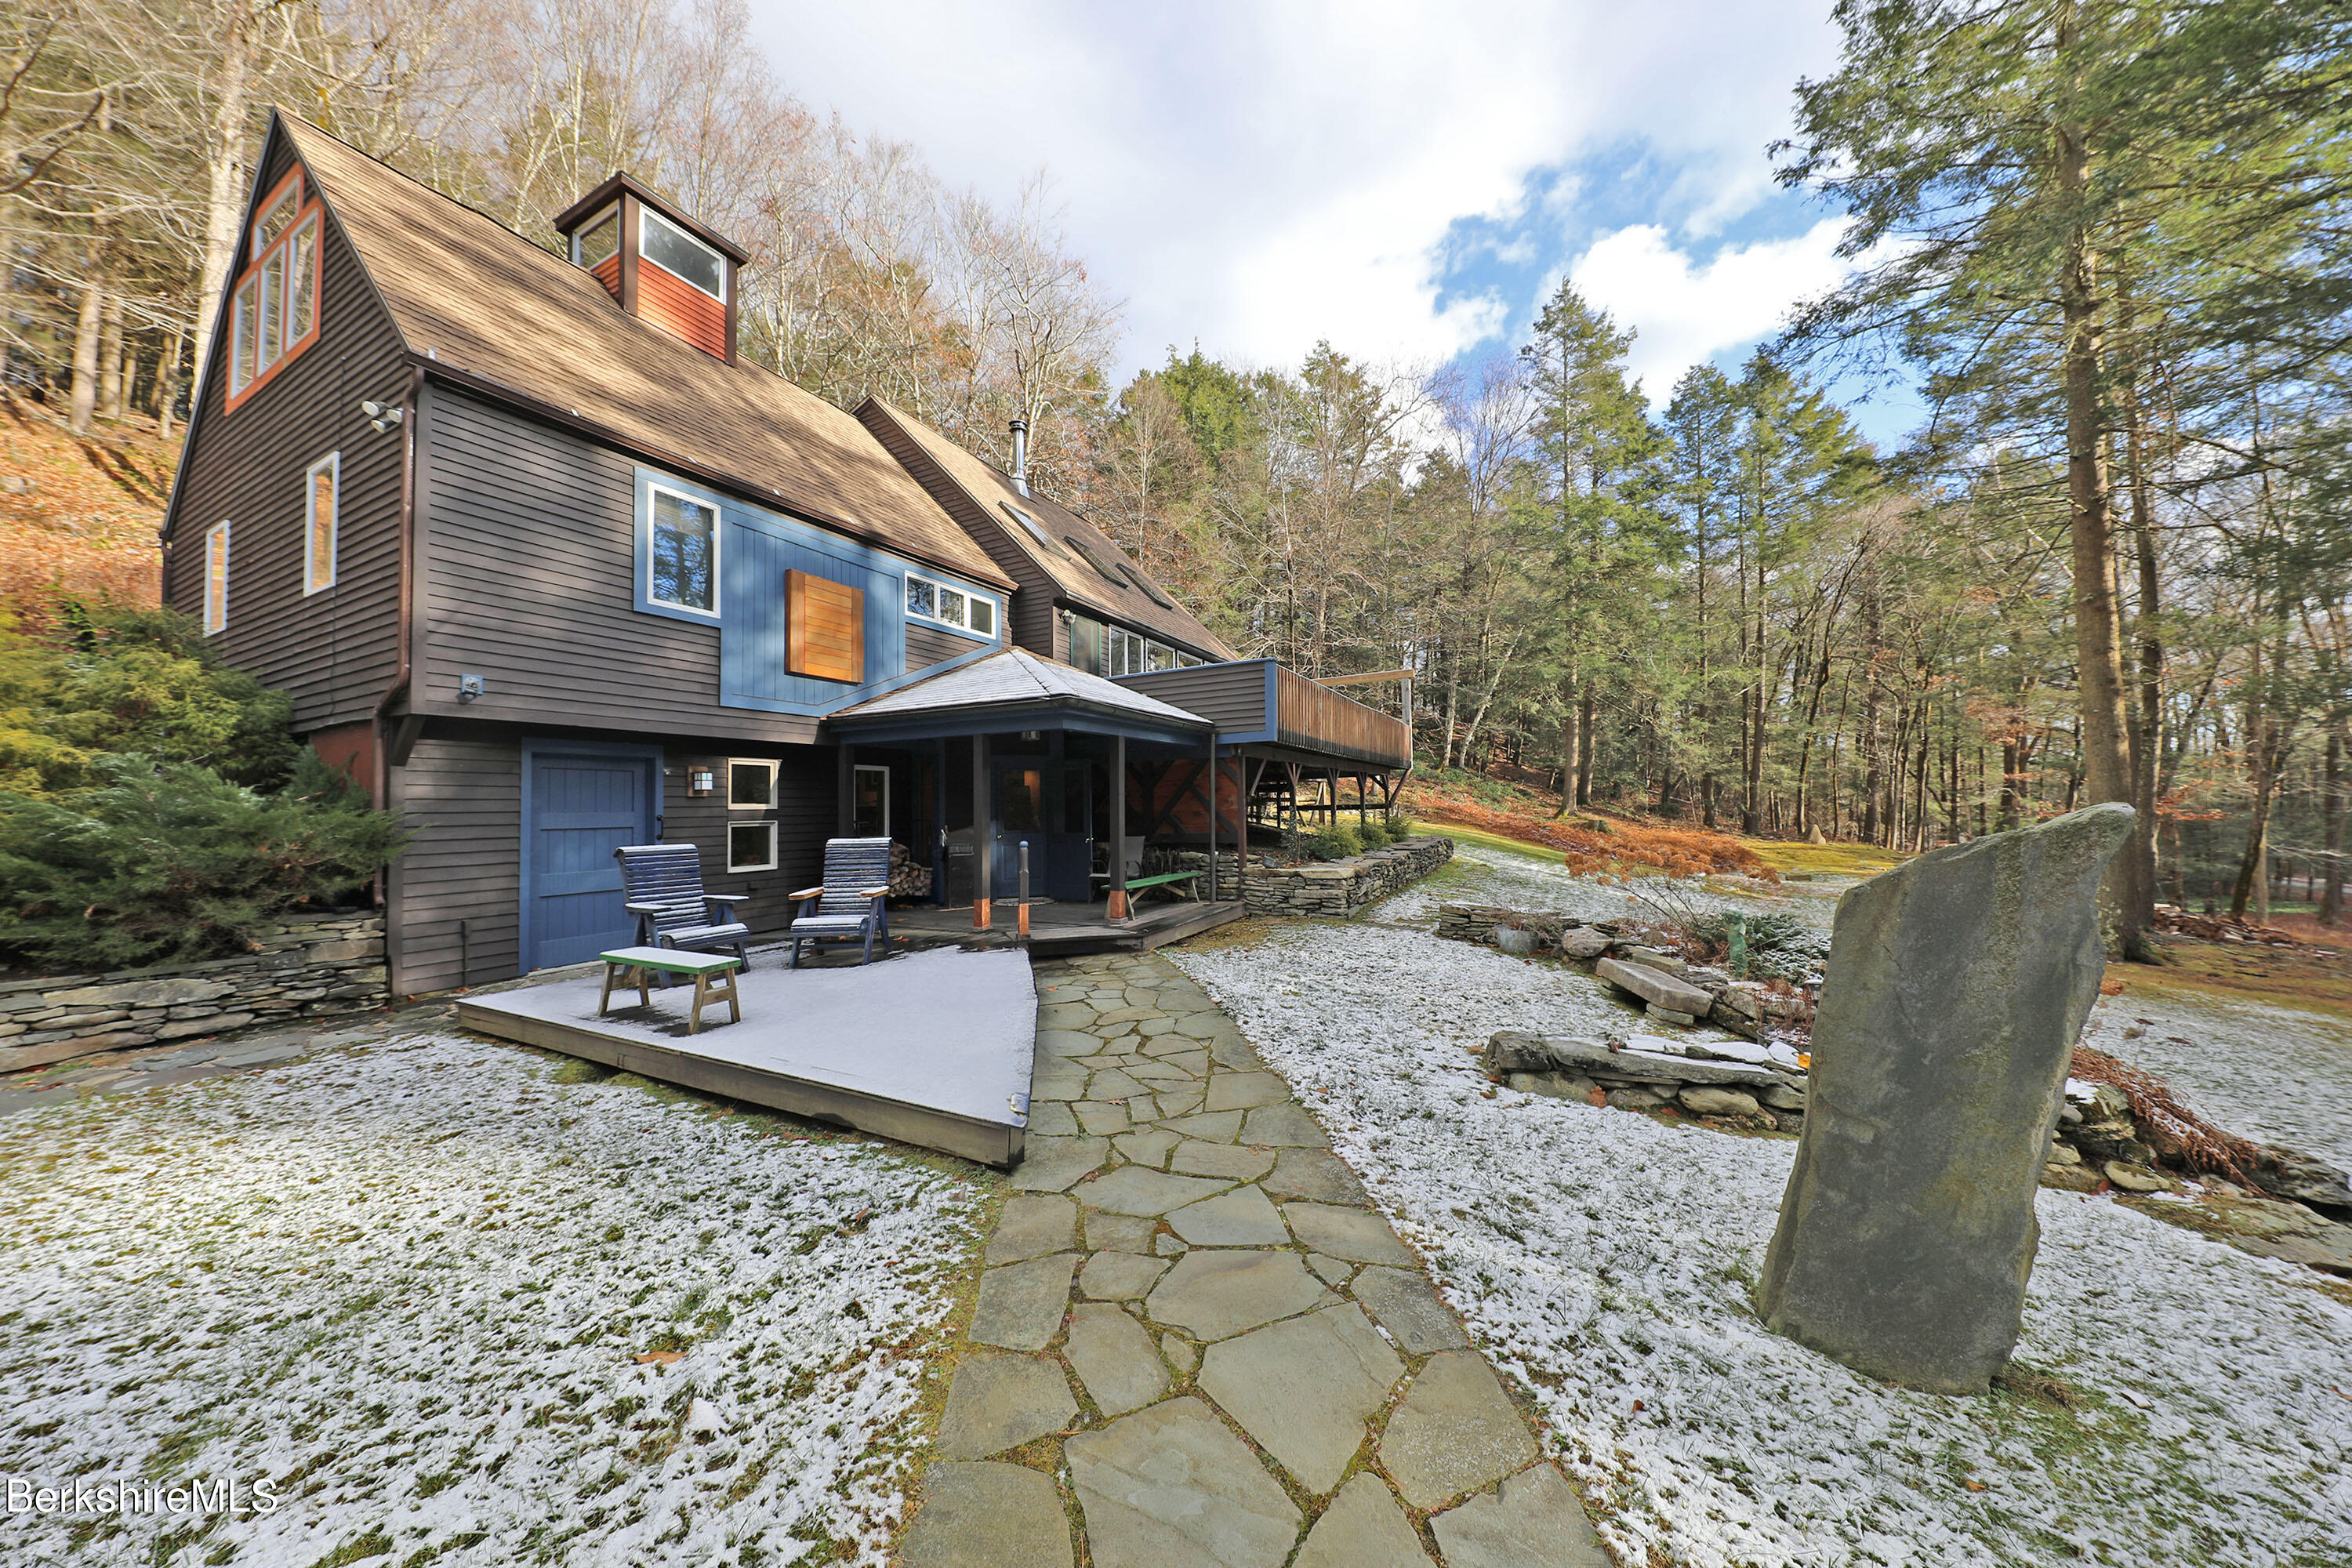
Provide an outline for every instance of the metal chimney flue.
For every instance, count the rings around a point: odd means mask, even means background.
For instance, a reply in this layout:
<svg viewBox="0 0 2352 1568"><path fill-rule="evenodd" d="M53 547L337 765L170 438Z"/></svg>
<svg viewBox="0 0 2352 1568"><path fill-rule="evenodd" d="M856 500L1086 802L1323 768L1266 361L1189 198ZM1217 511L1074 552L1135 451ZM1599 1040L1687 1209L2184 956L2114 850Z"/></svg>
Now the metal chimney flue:
<svg viewBox="0 0 2352 1568"><path fill-rule="evenodd" d="M1027 444L1028 426L1025 418L1015 416L1010 423L1013 453L1011 477L1013 486L1024 497L1029 494L1027 472Z"/></svg>

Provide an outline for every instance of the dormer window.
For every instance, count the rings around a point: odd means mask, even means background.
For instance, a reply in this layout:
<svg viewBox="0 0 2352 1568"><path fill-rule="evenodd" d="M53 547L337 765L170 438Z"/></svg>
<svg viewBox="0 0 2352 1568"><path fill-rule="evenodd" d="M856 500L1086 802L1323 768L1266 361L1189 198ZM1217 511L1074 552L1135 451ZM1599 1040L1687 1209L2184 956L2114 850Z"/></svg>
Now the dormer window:
<svg viewBox="0 0 2352 1568"><path fill-rule="evenodd" d="M650 207L642 210L640 255L713 299L725 301L725 261L719 252L700 242Z"/></svg>
<svg viewBox="0 0 2352 1568"><path fill-rule="evenodd" d="M734 361L736 272L750 254L698 223L624 173L616 173L554 219L557 231L565 237L571 259L596 279L624 312L666 331L718 359Z"/></svg>

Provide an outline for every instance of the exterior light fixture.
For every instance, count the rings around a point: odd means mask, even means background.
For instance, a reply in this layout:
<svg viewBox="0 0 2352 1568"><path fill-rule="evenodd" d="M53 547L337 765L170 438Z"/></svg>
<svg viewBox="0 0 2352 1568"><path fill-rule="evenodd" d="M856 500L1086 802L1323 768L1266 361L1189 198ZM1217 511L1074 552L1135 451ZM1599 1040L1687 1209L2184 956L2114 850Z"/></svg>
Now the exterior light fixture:
<svg viewBox="0 0 2352 1568"><path fill-rule="evenodd" d="M485 692L485 683L481 675L467 673L459 676L458 700L463 703L470 703L479 699Z"/></svg>
<svg viewBox="0 0 2352 1568"><path fill-rule="evenodd" d="M366 399L360 404L360 410L376 432L383 433L404 423L404 410L396 405Z"/></svg>
<svg viewBox="0 0 2352 1568"><path fill-rule="evenodd" d="M690 796L702 797L710 795L715 791L715 771L708 767L698 767L688 770L688 792Z"/></svg>

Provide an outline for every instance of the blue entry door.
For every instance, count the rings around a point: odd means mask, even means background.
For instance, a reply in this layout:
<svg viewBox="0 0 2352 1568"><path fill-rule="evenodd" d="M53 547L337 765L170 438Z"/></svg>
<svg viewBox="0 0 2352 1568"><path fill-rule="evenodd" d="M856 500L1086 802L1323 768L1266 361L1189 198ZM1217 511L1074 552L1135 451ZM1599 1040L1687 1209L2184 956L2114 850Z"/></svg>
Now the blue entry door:
<svg viewBox="0 0 2352 1568"><path fill-rule="evenodd" d="M530 748L525 756L524 870L524 968L548 968L591 961L602 951L630 944L635 934L635 919L626 912L614 850L622 846L655 842L658 754Z"/></svg>

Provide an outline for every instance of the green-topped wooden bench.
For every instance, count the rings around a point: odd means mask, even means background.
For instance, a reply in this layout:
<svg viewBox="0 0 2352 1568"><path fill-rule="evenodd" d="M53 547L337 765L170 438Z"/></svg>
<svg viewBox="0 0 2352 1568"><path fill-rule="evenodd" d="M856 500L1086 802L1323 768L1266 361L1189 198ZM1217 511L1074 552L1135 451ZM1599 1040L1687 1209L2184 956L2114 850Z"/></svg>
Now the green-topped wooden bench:
<svg viewBox="0 0 2352 1568"><path fill-rule="evenodd" d="M1129 895L1156 887L1169 887L1172 890L1179 885L1185 885L1185 894L1198 900L1198 890L1189 885L1196 882L1204 873L1199 870L1183 870L1141 878L1130 879L1125 882L1124 889Z"/></svg>
<svg viewBox="0 0 2352 1568"><path fill-rule="evenodd" d="M625 990L630 982L621 977L633 973L641 1005L650 1005L649 972L692 976L695 983L689 1021L689 1035L698 1034L702 1026L702 1011L707 1005L724 1001L730 1009L730 1022L741 1022L738 978L744 960L733 954L693 952L677 949L647 946L632 946L599 953L606 967L597 1016L604 1016L617 979Z"/></svg>

